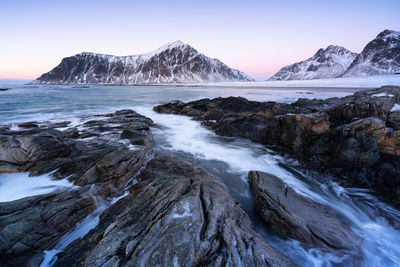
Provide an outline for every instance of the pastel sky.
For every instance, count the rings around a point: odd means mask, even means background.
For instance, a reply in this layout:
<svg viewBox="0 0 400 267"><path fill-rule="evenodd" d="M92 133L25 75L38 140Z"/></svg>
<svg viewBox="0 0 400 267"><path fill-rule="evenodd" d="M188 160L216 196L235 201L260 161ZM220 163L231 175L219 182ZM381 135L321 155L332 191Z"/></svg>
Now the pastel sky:
<svg viewBox="0 0 400 267"><path fill-rule="evenodd" d="M167 43L177 40L181 40L191 45L206 56L218 58L231 67L237 68L257 79L266 79L285 65L311 57L320 48L333 44L343 46L354 52L360 52L365 45L384 29L400 30L400 0L274 0L220 1L216 0L186 1L176 0L166 1L148 0L144 1L112 0L85 1L81 0L56 1L44 0L0 0L0 78L25 79L34 79L58 65L62 58L85 51L118 55L130 55L151 51Z"/></svg>

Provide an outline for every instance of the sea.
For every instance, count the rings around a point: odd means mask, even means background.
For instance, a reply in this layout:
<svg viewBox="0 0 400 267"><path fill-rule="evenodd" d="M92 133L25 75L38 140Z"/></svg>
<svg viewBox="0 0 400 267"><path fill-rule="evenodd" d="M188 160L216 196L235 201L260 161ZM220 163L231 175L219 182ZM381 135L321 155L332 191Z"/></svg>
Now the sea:
<svg viewBox="0 0 400 267"><path fill-rule="evenodd" d="M363 89L359 87L315 87L279 87L211 86L117 86L95 85L30 85L23 81L0 81L0 88L9 88L0 92L0 124L16 124L20 122L52 120L63 118L70 120L80 115L108 113L123 109L131 109L152 119L158 127L152 128L156 143L154 153L167 152L177 155L207 170L225 183L231 192L251 218L256 229L269 243L302 266L400 266L400 231L394 228L390 222L400 222L400 212L390 205L377 199L372 191L359 188L345 188L336 183L332 177L322 175L302 168L296 160L287 155L277 153L268 147L243 139L218 136L197 122L185 116L155 113L152 109L155 105L175 100L189 101L207 98L238 96L257 101L276 101L290 103L300 98L323 99L330 97L342 97ZM252 197L247 175L250 170L264 171L277 176L283 180L298 193L322 204L331 207L355 233L362 237L363 241L360 247L360 261L355 262L340 253L327 252L313 247L308 247L295 240L283 238L274 234L254 215ZM29 196L47 193L57 189L70 186L67 181L56 181L51 178L51 174L30 178L26 173L0 175L0 202L5 202ZM50 266L54 259L55 255L75 239L83 236L98 224L98 216L105 208L100 208L90 215L68 234L59 240L58 247L48 251L41 266Z"/></svg>

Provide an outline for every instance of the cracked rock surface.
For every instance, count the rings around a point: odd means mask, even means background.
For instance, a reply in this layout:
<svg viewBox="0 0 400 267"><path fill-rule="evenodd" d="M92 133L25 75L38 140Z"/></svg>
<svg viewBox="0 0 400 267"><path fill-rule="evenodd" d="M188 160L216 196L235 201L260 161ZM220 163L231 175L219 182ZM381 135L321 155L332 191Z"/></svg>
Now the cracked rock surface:
<svg viewBox="0 0 400 267"><path fill-rule="evenodd" d="M17 125L0 125L0 173L28 172L34 180L36 175L52 172L53 179L67 179L76 186L67 189L63 188L47 194L33 196L7 202L0 203L0 266L38 266L42 259L42 252L51 248L59 238L74 228L76 224L85 218L97 208L100 201L121 195L127 184L138 171L146 162L153 148L153 137L149 127L153 124L151 120L130 110L123 110L110 114L78 117L71 121L54 121L21 123ZM127 131L131 132L128 137L122 133Z"/></svg>
<svg viewBox="0 0 400 267"><path fill-rule="evenodd" d="M175 265L186 266L291 266L295 265L291 260L266 243L254 230L248 216L233 198L224 184L204 170L193 165L177 157L166 154L159 154L150 161L145 169L138 178L138 183L129 189L130 193L112 206L102 214L99 225L94 229L83 239L76 241L69 246L57 262L56 266L169 266Z"/></svg>

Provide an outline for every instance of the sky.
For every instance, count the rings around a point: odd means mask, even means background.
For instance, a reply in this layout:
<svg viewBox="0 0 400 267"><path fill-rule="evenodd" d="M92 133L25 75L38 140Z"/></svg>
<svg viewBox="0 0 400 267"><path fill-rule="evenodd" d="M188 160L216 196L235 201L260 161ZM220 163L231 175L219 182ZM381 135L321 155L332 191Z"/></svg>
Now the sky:
<svg viewBox="0 0 400 267"><path fill-rule="evenodd" d="M166 0L162 1L150 0L143 1L125 0L87 0L50 1L46 0L0 0L0 79L34 79L58 65L62 58L84 52L92 52L117 55L132 55L152 51L167 43L179 40L189 44L202 53L210 57L219 59L229 66L240 70L258 80L267 79L284 66L310 57L319 49L332 44L343 46L354 52L361 52L365 45L385 29L400 30L400 0L266 0L228 1L208 0L196 1Z"/></svg>

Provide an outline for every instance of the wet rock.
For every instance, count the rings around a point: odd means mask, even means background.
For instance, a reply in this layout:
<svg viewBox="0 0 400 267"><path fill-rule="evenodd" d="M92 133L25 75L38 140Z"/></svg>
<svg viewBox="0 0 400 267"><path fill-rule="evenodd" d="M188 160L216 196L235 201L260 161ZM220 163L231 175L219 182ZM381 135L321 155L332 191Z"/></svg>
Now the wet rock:
<svg viewBox="0 0 400 267"><path fill-rule="evenodd" d="M387 120L387 122L388 126L396 130L400 130L400 110L396 111L394 111L389 113Z"/></svg>
<svg viewBox="0 0 400 267"><path fill-rule="evenodd" d="M233 198L224 184L204 170L174 156L163 154L159 154L149 162L146 168L138 178L139 182L130 189L130 194L120 200L102 214L99 225L88 234L84 239L78 240L70 245L57 261L56 266L190 266L291 266L295 265L286 257L266 243L252 228L250 219Z"/></svg>
<svg viewBox="0 0 400 267"><path fill-rule="evenodd" d="M301 153L308 149L313 140L317 138L317 136L329 130L330 124L326 113L312 113L308 114L289 114L276 116L272 118L264 130L265 132L265 138L262 143L277 145L296 154Z"/></svg>
<svg viewBox="0 0 400 267"><path fill-rule="evenodd" d="M0 266L38 266L42 259L42 251L50 249L59 238L75 227L75 225L95 210L101 200L121 195L130 180L143 166L148 159L152 150L154 141L150 128L153 121L130 110L125 110L116 113L94 116L85 116L76 118L79 122L74 127L68 128L69 123L51 122L37 122L37 127L19 126L24 128L14 131L11 126L3 126L0 135L0 173L21 172L27 171L33 176L50 172L55 179L68 179L76 185L73 189L25 198L14 201L0 203ZM138 141L133 151L130 146L130 141L120 138L122 131L132 131L131 140L140 140L140 145ZM62 131L60 127L68 127Z"/></svg>
<svg viewBox="0 0 400 267"><path fill-rule="evenodd" d="M333 210L296 193L293 189L289 187L279 178L263 172L251 171L248 178L255 193L254 204L254 208L256 212L262 219L266 223L276 232L285 237L293 238L302 242L329 249L342 249L354 252L360 244L360 240L358 236L354 234L350 228L340 220Z"/></svg>
<svg viewBox="0 0 400 267"><path fill-rule="evenodd" d="M53 244L63 235L69 231L80 221L92 212L96 207L95 203L92 197L87 193L90 188L86 187L59 192L55 192L43 195L29 197L9 202L4 202L0 203L0 260L1 266L26 266L28 262L33 266L38 266L41 260L42 251L49 248Z"/></svg>
<svg viewBox="0 0 400 267"><path fill-rule="evenodd" d="M360 91L344 98L331 98L323 100L309 99L300 99L292 104L249 101L240 97L204 99L187 103L173 102L153 107L156 112L187 115L201 121L203 125L220 135L245 138L270 146L276 150L288 153L294 156L307 168L311 168L324 172L332 172L338 180L348 186L358 186L371 188L379 192L384 199L400 203L398 190L400 186L399 149L399 137L398 128L399 114L397 108L400 103L400 88L395 86L385 86L380 88ZM387 176L389 168L391 176Z"/></svg>
<svg viewBox="0 0 400 267"><path fill-rule="evenodd" d="M27 128L36 128L39 126L34 122L24 122L26 123L22 123L18 124L18 127Z"/></svg>
<svg viewBox="0 0 400 267"><path fill-rule="evenodd" d="M355 119L370 117L375 117L386 122L387 116L390 111L393 107L395 103L400 103L400 93L398 87L390 86L386 86L381 88L372 90L366 90L357 92L352 95L343 98L335 104L332 105L327 111L330 117L338 124L348 123Z"/></svg>
<svg viewBox="0 0 400 267"><path fill-rule="evenodd" d="M45 122L33 129L18 131L10 131L0 134L0 173L20 172L29 171L31 175L37 175L57 170L53 175L60 179L68 176L71 181L80 186L92 184L97 184L103 195L108 197L118 195L132 176L142 167L153 147L153 137L149 127L153 124L151 120L130 110L125 110L101 116L83 117L80 125L64 130L58 130L60 123ZM135 151L129 148L130 143L137 145ZM130 133L127 142L123 140L127 138L124 133Z"/></svg>

